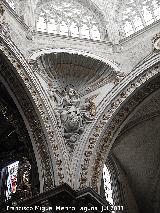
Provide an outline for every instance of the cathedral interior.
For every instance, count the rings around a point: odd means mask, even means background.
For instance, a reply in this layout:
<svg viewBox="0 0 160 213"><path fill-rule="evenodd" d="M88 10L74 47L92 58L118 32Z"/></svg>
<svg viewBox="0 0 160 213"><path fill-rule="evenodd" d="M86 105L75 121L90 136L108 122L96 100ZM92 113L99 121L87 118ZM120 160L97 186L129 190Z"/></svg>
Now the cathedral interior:
<svg viewBox="0 0 160 213"><path fill-rule="evenodd" d="M0 0L0 7L0 213L14 212L79 213L87 212L92 213L160 213L160 56L160 0Z"/></svg>

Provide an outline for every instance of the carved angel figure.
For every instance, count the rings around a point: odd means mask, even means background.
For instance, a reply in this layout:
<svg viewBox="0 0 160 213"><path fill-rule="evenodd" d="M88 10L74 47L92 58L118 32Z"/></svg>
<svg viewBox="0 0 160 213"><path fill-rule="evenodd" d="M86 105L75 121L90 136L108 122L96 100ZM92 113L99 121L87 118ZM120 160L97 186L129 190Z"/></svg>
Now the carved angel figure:
<svg viewBox="0 0 160 213"><path fill-rule="evenodd" d="M93 116L95 115L96 109L95 105L92 101L87 99L85 103L83 104L77 91L70 87L67 90L67 88L60 93L59 91L50 87L50 97L54 99L57 104L55 108L55 111L57 111L57 115L59 115L60 120L63 127L63 133L66 140L72 143L76 142L80 135L84 130L84 127L85 123L90 122L93 120Z"/></svg>

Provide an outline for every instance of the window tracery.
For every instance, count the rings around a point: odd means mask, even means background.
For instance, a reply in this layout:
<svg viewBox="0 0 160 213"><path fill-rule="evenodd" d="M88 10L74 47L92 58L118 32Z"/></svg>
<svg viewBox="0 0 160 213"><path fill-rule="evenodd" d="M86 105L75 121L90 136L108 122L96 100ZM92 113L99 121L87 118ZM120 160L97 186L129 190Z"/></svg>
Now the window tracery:
<svg viewBox="0 0 160 213"><path fill-rule="evenodd" d="M106 30L104 20L102 21L96 11L91 11L89 5L85 5L78 2L73 2L68 0L62 1L54 0L54 5L50 0L44 1L33 0L35 5L33 7L37 9L34 10L34 15L36 19L36 29L37 31L55 34L72 37L77 37L86 39L99 40L104 39ZM160 0L126 0L119 13L123 15L122 16L119 21L120 29L119 37L122 39L129 36L151 24L156 21L160 19ZM10 6L14 10L21 16L22 10L21 4L27 3L23 0L19 1L9 0L5 0ZM101 0L97 1L91 0L97 4L101 10L102 14L105 13L110 14L110 11L107 11L105 6L106 2ZM116 16L114 9L112 12ZM31 25L34 25L35 19ZM109 0L106 4L110 4ZM114 26L114 23L110 24ZM114 31L111 33L114 35ZM105 17L110 17L110 15ZM26 7L27 5L23 6Z"/></svg>
<svg viewBox="0 0 160 213"><path fill-rule="evenodd" d="M89 10L80 4L78 3L74 3L74 4L68 0L61 2L57 0L53 2L55 3L54 4L48 3L44 3L44 4L39 6L36 11L36 27L37 31L58 34L66 36L76 37L90 39L96 40L100 40L101 39L100 30L100 25L96 17L96 14L93 13Z"/></svg>
<svg viewBox="0 0 160 213"><path fill-rule="evenodd" d="M122 21L123 37L129 36L134 33L142 29L156 21L160 19L160 1L158 0L141 0L143 1L135 0L128 0L126 4L125 9L122 13L123 19L122 17Z"/></svg>

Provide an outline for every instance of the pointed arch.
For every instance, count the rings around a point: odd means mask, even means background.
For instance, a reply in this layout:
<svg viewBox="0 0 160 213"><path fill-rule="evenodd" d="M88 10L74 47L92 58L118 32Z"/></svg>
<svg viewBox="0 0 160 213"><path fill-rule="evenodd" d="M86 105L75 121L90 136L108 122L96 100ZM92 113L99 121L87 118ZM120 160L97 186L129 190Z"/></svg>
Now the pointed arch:
<svg viewBox="0 0 160 213"><path fill-rule="evenodd" d="M138 105L152 93L160 88L160 76L159 73L156 74L149 78L147 76L146 82L143 82L141 86L140 84L139 87L136 87L134 92L123 102L121 104L116 111L115 115L112 115L109 122L107 123L106 128L102 134L105 136L100 136L96 153L95 164L95 166L92 171L93 171L92 181L92 185L96 190L98 186L99 188L99 181L98 179L96 183L96 177L99 170L100 170L101 164L108 155L113 144L119 133L127 121L128 118L130 114L137 106ZM111 103L111 107L110 110L112 110L115 105Z"/></svg>
<svg viewBox="0 0 160 213"><path fill-rule="evenodd" d="M79 181L80 183L79 187L82 188L87 186L91 186L99 192L100 188L101 177L103 166L106 158L117 135L122 124L126 119L134 108L151 93L156 90L160 87L159 69L160 69L160 54L152 54L150 57L135 67L134 71L122 81L119 87L115 96L112 94L113 99L106 102L109 95L102 101L101 106L104 105L104 110L99 105L98 109L100 112L99 117L97 114L97 119L92 127L92 131L88 131L88 137L86 136L85 148L83 150L83 154L76 152L83 157L81 157L82 160L76 165L77 173L73 174L80 177ZM122 84L124 87L120 89ZM132 74L135 72L135 76ZM126 84L124 86L124 81Z"/></svg>
<svg viewBox="0 0 160 213"><path fill-rule="evenodd" d="M48 152L47 143L45 135L36 107L31 99L32 99L29 94L26 90L24 83L20 80L20 77L16 74L15 69L8 60L8 58L6 54L6 50L5 48L5 53L1 51L0 50L1 58L2 59L4 64L2 64L0 76L2 82L11 96L15 103L23 119L29 134L31 140L35 155L37 163L39 175L39 178L41 183L40 190L41 192L52 188L54 183L53 180L53 173L50 163L50 157ZM20 63L15 61L17 60L13 58L11 59L16 62L17 70L18 69L20 69L21 65ZM49 175L47 176L44 181L43 174L43 173L47 173ZM24 80L29 81L29 79L24 74ZM40 151L40 146L43 146L44 148L43 152ZM5 63L9 64L8 68L6 70L4 65L7 64ZM11 52L9 52L9 57L11 56ZM48 161L48 165L46 164Z"/></svg>
<svg viewBox="0 0 160 213"><path fill-rule="evenodd" d="M38 168L39 177L40 183L40 192L46 191L52 189L56 185L61 185L64 181L64 170L61 158L62 152L59 144L55 141L53 128L45 105L41 97L40 93L42 92L39 83L33 73L30 67L21 54L17 48L12 42L9 38L7 40L0 37L0 52L1 56L4 60L3 61L8 64L8 69L2 69L0 75L2 82L11 96L15 103L23 119L29 134L33 146Z"/></svg>

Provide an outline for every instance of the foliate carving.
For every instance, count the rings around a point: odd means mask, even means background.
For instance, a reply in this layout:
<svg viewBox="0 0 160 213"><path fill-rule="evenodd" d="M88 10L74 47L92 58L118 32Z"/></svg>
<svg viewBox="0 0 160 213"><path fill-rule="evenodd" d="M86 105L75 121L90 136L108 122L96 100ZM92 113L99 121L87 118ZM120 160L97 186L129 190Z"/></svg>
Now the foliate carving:
<svg viewBox="0 0 160 213"><path fill-rule="evenodd" d="M159 33L155 35L152 41L154 50L155 51L159 52L160 50L160 33Z"/></svg>
<svg viewBox="0 0 160 213"><path fill-rule="evenodd" d="M71 143L75 143L83 132L84 131L84 127L86 123L90 123L93 119L96 113L96 108L95 104L92 99L86 99L84 103L82 101L77 91L72 88L71 87L67 88L61 92L56 89L54 89L52 85L49 82L49 91L50 97L55 100L53 101L56 103L55 108L54 107L57 117L58 121L59 119L58 125L63 128L62 129L63 135L67 142Z"/></svg>

